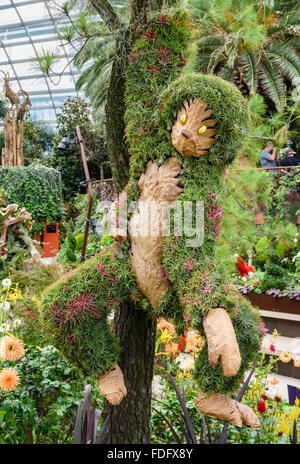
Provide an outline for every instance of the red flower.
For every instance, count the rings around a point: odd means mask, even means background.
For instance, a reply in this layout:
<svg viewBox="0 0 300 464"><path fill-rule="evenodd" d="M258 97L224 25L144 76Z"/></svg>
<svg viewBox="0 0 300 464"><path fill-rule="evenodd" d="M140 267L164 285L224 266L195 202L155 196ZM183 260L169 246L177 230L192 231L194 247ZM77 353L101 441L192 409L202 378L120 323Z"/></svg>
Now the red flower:
<svg viewBox="0 0 300 464"><path fill-rule="evenodd" d="M146 105L148 107L152 107L153 104L151 102L147 102Z"/></svg>
<svg viewBox="0 0 300 464"><path fill-rule="evenodd" d="M266 409L266 405L264 401L259 401L257 404L257 408L258 412L263 413L261 414L265 413Z"/></svg>
<svg viewBox="0 0 300 464"><path fill-rule="evenodd" d="M275 347L272 343L269 348L270 350L270 351L274 352L275 351Z"/></svg>
<svg viewBox="0 0 300 464"><path fill-rule="evenodd" d="M268 396L263 394L261 396L262 400L266 401L268 398Z"/></svg>
<svg viewBox="0 0 300 464"><path fill-rule="evenodd" d="M274 397L274 398L276 402L281 402L281 398L277 396Z"/></svg>
<svg viewBox="0 0 300 464"><path fill-rule="evenodd" d="M151 30L153 29L148 29L145 34L145 36L144 34L145 39L149 41L154 39L155 35L155 31Z"/></svg>

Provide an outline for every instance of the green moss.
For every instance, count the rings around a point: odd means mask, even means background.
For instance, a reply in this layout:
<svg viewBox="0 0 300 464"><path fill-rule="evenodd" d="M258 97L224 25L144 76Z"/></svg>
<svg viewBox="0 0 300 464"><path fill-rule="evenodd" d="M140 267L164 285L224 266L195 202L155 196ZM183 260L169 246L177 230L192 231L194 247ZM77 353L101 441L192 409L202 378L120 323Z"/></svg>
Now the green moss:
<svg viewBox="0 0 300 464"><path fill-rule="evenodd" d="M63 351L65 356L82 369L86 374L98 376L109 368L119 359L120 349L118 339L112 332L107 319L115 305L123 301L138 292L127 261L127 256L122 253L122 247L117 244L113 244L66 274L61 279L50 286L44 292L41 307L40 318L43 331L53 345Z"/></svg>

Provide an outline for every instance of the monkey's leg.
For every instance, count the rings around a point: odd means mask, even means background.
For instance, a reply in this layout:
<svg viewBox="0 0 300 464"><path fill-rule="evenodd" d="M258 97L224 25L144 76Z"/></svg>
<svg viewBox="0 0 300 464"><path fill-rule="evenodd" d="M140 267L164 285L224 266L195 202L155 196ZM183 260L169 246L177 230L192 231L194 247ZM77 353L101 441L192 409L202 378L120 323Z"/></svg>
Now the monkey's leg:
<svg viewBox="0 0 300 464"><path fill-rule="evenodd" d="M225 309L221 308L214 308L208 312L204 318L203 325L207 340L208 356L209 365L214 368L220 358L223 371L225 377L233 377L238 373L241 363L241 356L235 332L230 318ZM212 393L209 397L202 391L200 391L195 403L197 408L203 413L209 416L230 422L239 427L246 425L252 428L259 427L260 423L255 413L248 407L228 397L222 393Z"/></svg>
<svg viewBox="0 0 300 464"><path fill-rule="evenodd" d="M118 337L114 333L108 319L113 307L129 298L136 289L135 281L129 268L127 255L118 252L119 245L114 244L78 266L45 290L43 297L41 312L41 320L44 332L52 343L68 358L82 370L84 374L98 379L100 393L112 404L119 404L127 393L122 372L117 363L120 358L121 349Z"/></svg>

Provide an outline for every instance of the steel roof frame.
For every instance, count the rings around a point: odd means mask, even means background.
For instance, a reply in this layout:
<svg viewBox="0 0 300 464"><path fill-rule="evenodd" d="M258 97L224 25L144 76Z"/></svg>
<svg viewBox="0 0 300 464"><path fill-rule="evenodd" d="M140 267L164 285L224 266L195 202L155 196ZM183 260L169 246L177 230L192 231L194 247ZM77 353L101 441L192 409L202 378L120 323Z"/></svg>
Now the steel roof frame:
<svg viewBox="0 0 300 464"><path fill-rule="evenodd" d="M71 63L66 71L61 76L71 76L75 88L61 88L51 89L49 82L49 77L42 73L34 73L24 76L17 75L15 65L25 63L34 62L35 58L12 59L8 50L11 47L17 47L23 45L27 45L31 47L36 57L38 57L38 52L35 44L57 41L60 42L62 52L61 57L70 62L73 55L66 49L66 45L57 36L53 37L42 37L38 39L33 38L30 32L34 32L34 35L38 35L38 29L44 30L49 28L49 34L58 32L59 26L68 22L64 16L59 15L57 16L53 15L46 0L27 0L17 3L13 0L9 0L9 4L0 6L0 10L5 14L4 10L13 8L19 18L19 23L12 23L0 27L0 33L7 34L6 40L9 40L11 35L21 38L24 33L24 40L11 41L6 42L0 39L0 46L4 51L7 61L0 61L0 66L9 66L14 74L11 77L11 81L16 81L20 89L22 88L21 80L30 79L43 79L46 85L47 90L33 90L31 91L27 89L30 96L49 95L50 104L47 106L33 106L32 111L40 109L53 109L55 114L57 114L57 109L62 108L60 104L54 100L54 95L72 94L79 95L75 89L76 78L79 74ZM37 4L38 3L44 5L47 11L48 17L28 21L24 20L18 8L24 6ZM55 73L51 73L50 77L56 77ZM37 30L31 31L33 29Z"/></svg>

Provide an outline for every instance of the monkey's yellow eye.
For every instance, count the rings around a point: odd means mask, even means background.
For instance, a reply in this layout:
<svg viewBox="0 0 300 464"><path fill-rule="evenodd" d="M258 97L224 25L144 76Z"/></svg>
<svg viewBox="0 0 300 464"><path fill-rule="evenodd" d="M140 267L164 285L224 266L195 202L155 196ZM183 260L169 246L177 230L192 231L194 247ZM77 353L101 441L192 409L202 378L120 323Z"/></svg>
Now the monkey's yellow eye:
<svg viewBox="0 0 300 464"><path fill-rule="evenodd" d="M201 135L205 133L207 129L208 128L204 125L205 126L200 127L198 131L198 134Z"/></svg>
<svg viewBox="0 0 300 464"><path fill-rule="evenodd" d="M180 118L180 122L184 125L186 122L188 118L187 114L183 114Z"/></svg>

